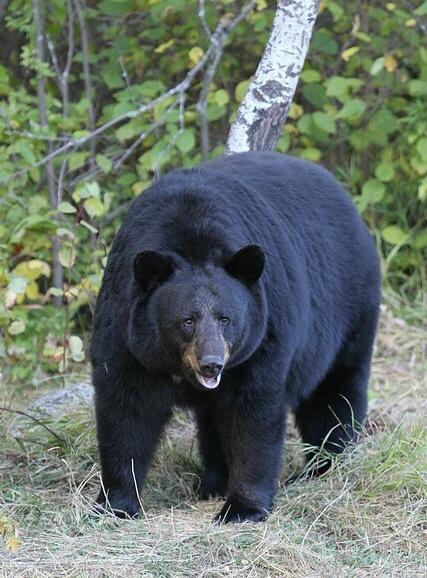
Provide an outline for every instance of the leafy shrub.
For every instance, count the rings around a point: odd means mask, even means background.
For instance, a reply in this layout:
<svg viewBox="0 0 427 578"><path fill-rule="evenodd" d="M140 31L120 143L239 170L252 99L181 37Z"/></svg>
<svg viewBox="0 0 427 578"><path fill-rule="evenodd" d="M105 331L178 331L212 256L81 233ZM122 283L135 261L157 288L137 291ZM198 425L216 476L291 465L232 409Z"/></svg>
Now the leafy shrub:
<svg viewBox="0 0 427 578"><path fill-rule="evenodd" d="M194 0L91 0L80 14L81 2L48 2L46 31L47 37L46 63L36 58L33 4L30 0L11 0L0 28L2 39L0 62L0 239L0 328L5 339L0 344L0 356L8 356L9 368L16 379L27 379L37 368L47 371L83 361L85 332L90 326L91 312L110 245L124 204L142 192L157 175L176 165L192 166L200 162L198 102L203 78L199 73L185 93L185 100L176 93L161 99L145 113L132 114L177 85L204 57L210 43L198 19L199 4ZM326 165L347 185L376 238L383 261L386 283L412 301L418 299L425 285L427 173L427 54L425 39L427 3L405 4L360 1L344 6L331 0L323 1L310 50L278 149ZM274 12L264 0L258 0L254 11L227 37L223 56L208 94L206 112L210 130L210 151L213 156L221 153L233 118L265 46ZM237 3L226 0L207 3L206 21L213 31L218 22L229 22ZM52 288L52 245L55 235L59 246L58 258L65 273L63 288ZM37 78L45 79L47 127L40 124ZM53 200L49 195L46 167L39 161L63 145L64 150L52 160ZM111 122L111 127L100 132L96 139L79 144L93 129L94 118L97 128ZM60 297L68 305L59 313L51 304L52 296ZM68 56L72 56L68 77L62 76ZM88 36L88 50L84 47L85 31ZM71 30L73 50L69 52Z"/></svg>

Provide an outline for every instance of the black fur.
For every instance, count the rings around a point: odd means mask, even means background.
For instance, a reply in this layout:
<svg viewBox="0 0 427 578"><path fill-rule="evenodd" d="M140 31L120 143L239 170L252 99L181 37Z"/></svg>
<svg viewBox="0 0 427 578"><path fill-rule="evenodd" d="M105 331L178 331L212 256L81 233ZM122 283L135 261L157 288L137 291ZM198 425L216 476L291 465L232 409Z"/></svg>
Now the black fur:
<svg viewBox="0 0 427 578"><path fill-rule="evenodd" d="M96 413L103 482L111 508L119 515L134 515L140 510L135 484L140 490L159 439L175 405L189 406L195 410L204 471L199 490L201 497L225 493L228 499L217 518L222 521L260 521L271 509L281 464L286 414L293 411L304 442L339 453L355 436L357 426L365 419L369 370L380 302L380 277L377 257L371 237L346 192L329 172L319 166L291 157L267 153L247 153L218 159L191 170L173 170L135 200L113 244L96 309L91 352L96 400ZM207 390L196 376L202 356L226 363L219 386ZM102 490L97 502L106 503Z"/></svg>

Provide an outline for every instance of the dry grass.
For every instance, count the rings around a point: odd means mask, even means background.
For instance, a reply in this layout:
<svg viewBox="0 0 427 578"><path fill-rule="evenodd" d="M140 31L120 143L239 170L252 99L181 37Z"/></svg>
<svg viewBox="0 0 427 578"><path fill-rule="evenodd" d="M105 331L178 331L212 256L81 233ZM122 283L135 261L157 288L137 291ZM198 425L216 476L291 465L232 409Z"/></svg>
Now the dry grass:
<svg viewBox="0 0 427 578"><path fill-rule="evenodd" d="M90 505L99 482L93 421L90 408L85 408L73 414L45 421L66 441L60 444L44 429L22 417L3 415L0 433L0 535L0 577L63 577L84 578L111 577L246 577L425 577L427 573L427 433L425 330L420 324L409 326L384 311L373 371L370 414L362 442L321 479L288 487L281 486L274 512L265 524L216 527L209 522L221 504L217 501L198 502L192 492L192 480L199 467L192 426L185 414L179 414L172 425L150 474L143 498L145 513L138 521L124 521L90 516ZM302 447L291 427L282 479L301 463ZM17 439L17 428L23 437Z"/></svg>

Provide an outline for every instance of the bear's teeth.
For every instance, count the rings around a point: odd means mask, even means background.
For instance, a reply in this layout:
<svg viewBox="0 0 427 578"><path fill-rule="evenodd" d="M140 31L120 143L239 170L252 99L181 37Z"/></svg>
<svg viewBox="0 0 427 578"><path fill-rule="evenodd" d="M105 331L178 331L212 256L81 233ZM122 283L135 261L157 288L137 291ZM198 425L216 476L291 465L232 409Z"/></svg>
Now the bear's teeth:
<svg viewBox="0 0 427 578"><path fill-rule="evenodd" d="M205 377L198 373L196 373L196 377L199 383L205 387L209 389L213 389L217 387L219 384L221 378L221 374L220 374L216 377L210 377L212 378Z"/></svg>

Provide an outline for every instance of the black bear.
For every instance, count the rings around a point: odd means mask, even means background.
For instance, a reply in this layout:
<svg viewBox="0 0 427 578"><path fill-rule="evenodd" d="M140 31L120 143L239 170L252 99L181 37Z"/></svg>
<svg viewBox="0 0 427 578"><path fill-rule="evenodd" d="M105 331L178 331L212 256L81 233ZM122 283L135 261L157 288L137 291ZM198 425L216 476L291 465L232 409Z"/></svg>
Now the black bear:
<svg viewBox="0 0 427 578"><path fill-rule="evenodd" d="M226 495L226 501L216 520L224 521L262 521L271 509L278 482L287 412L292 410L304 443L338 453L353 439L366 414L368 377L380 303L380 269L373 241L347 193L328 171L308 162L280 154L251 152L220 158L189 170L173 170L135 199L113 244L96 307L91 353L103 487L97 500L99 510L105 505L119 516L133 516L140 510L139 493L161 434L175 406L192 407L197 422L200 451L204 469L199 488L200 497ZM322 473L329 464L322 464L317 473Z"/></svg>

